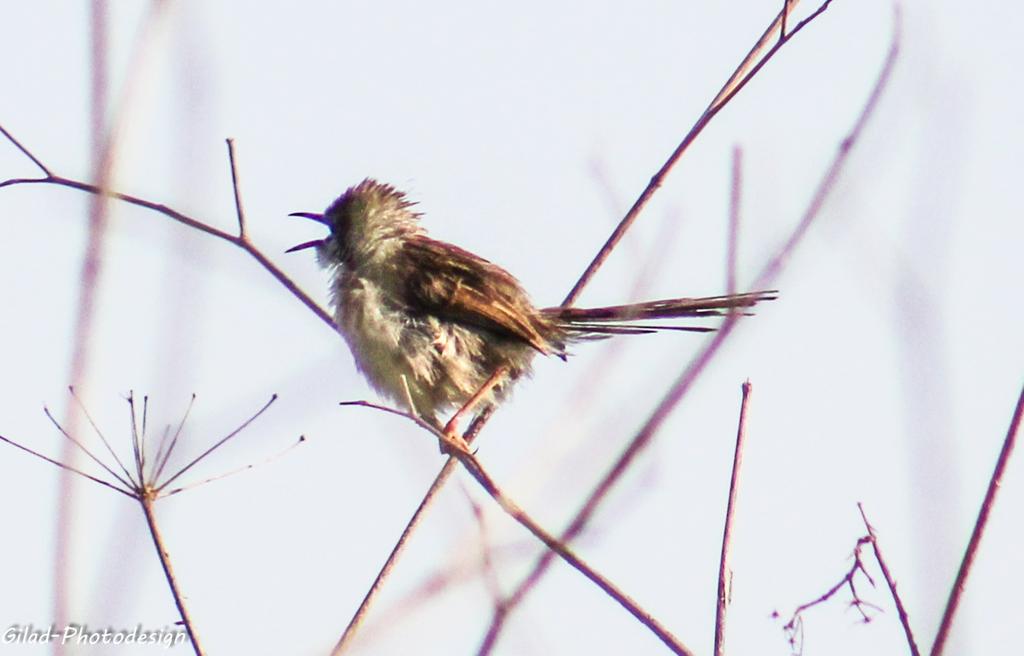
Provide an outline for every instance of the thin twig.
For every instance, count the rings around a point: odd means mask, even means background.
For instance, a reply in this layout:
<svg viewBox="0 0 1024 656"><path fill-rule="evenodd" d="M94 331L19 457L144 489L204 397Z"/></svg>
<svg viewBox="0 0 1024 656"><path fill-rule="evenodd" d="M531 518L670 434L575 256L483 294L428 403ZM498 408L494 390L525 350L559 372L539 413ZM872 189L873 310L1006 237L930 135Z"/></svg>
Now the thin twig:
<svg viewBox="0 0 1024 656"><path fill-rule="evenodd" d="M137 480L144 481L143 451L143 447L137 425L137 420L134 402L133 392L130 391L127 400L130 412L131 442L136 470Z"/></svg>
<svg viewBox="0 0 1024 656"><path fill-rule="evenodd" d="M82 401L78 396L75 390L74 386L69 386L68 389L79 408L86 418L90 425L99 437L107 449L109 453L121 469L126 478L130 479L131 477L126 467L119 457L95 422Z"/></svg>
<svg viewBox="0 0 1024 656"><path fill-rule="evenodd" d="M789 33L781 36L762 57L762 52L769 42L771 35L778 31L784 20L787 12L786 8L775 18L755 45L740 64L666 161L653 177L601 248L563 301L562 306L572 305L593 276L606 260L685 152L722 108L726 105L789 40L827 9L832 0L826 0L818 9ZM796 2L790 2L788 7L795 6Z"/></svg>
<svg viewBox="0 0 1024 656"><path fill-rule="evenodd" d="M167 447L166 452L163 452L164 440L158 445L157 455L154 459L155 469L152 479L154 483L159 480L166 465L169 460L174 449L177 444L184 425L190 414L196 399L196 395L194 392L191 396L185 411L172 439Z"/></svg>
<svg viewBox="0 0 1024 656"><path fill-rule="evenodd" d="M909 617L901 598L897 591L896 583L882 555L875 530L868 520L862 504L858 502L858 507L864 524L867 529L874 555L896 605L898 616L903 627L912 656L921 656L909 622Z"/></svg>
<svg viewBox="0 0 1024 656"><path fill-rule="evenodd" d="M269 408L277 400L277 394L273 394L268 402L263 406L253 415L226 436L215 443L183 467L176 473L155 488L158 493L167 488L171 483L189 470L213 452L238 434L246 428Z"/></svg>
<svg viewBox="0 0 1024 656"><path fill-rule="evenodd" d="M261 251L248 240L219 229L181 213L167 206L127 194L112 191L105 193L109 198L154 211L188 227L229 243L245 251L304 305L333 330L337 329L332 317L301 289ZM104 193L97 186L59 176L50 176L41 178L20 178L10 179L0 182L0 187L28 184L50 184L75 189L93 194Z"/></svg>
<svg viewBox="0 0 1024 656"><path fill-rule="evenodd" d="M502 492L473 455L465 452L456 452L456 456L467 470L499 505L504 511L548 547L548 553L554 553L596 585L659 638L673 653L685 656L691 656L693 652L688 648L650 613L645 610L627 594L574 553L564 542L545 530L513 501ZM485 643L479 653L487 653L490 649ZM506 605L498 604L496 608L503 609Z"/></svg>
<svg viewBox="0 0 1024 656"><path fill-rule="evenodd" d="M263 466L277 460L293 449L305 442L305 436L300 435L297 441L293 443L276 453L259 462L251 463L246 465L200 481L176 488L166 492L161 492L161 498L173 495L196 488L209 483L221 480L252 469L259 466Z"/></svg>
<svg viewBox="0 0 1024 656"><path fill-rule="evenodd" d="M425 516L425 512L432 504L437 494L457 468L458 460L453 456L449 456L444 465L437 475L399 537L356 611L350 619L343 633L331 652L332 656L343 654L354 639L379 591L393 569L411 537Z"/></svg>
<svg viewBox="0 0 1024 656"><path fill-rule="evenodd" d="M357 609L349 620L341 636L331 652L332 656L338 656L346 650L354 640L367 615L384 583L390 575L404 551L411 536L418 527L440 492L457 467L458 461L454 456L449 456L421 500L396 542ZM463 438L467 444L471 444L494 411L494 405L488 405L483 408L464 433ZM339 404L381 409L387 412L394 412L393 409L363 401L352 401Z"/></svg>
<svg viewBox="0 0 1024 656"><path fill-rule="evenodd" d="M451 453L506 513L547 546L550 553L556 554L595 584L649 629L676 654L688 655L693 654L672 633L614 584L581 559L563 542L548 532L500 489L475 456L467 450L461 449L443 432L414 414L366 401L343 402L343 404L380 410L410 420L451 447Z"/></svg>
<svg viewBox="0 0 1024 656"><path fill-rule="evenodd" d="M848 588L851 595L850 606L856 609L861 616L863 623L869 623L872 618L865 609L869 609L877 612L881 610L875 605L863 599L856 588L856 577L859 572L874 588L875 582L865 568L861 553L864 546L872 541L871 535L859 537L852 554L853 564L840 580L817 598L797 606L787 623L782 627L794 654L802 654L803 642L803 614L808 610L828 601L844 588Z"/></svg>
<svg viewBox="0 0 1024 656"><path fill-rule="evenodd" d="M44 406L44 413L62 435L75 445L93 461L127 488L133 487L130 474L127 476L127 480L119 475L89 450L78 440L71 435L55 418L46 406Z"/></svg>
<svg viewBox="0 0 1024 656"><path fill-rule="evenodd" d="M135 495L131 491L123 489L92 475L35 451L10 439L0 435L1 440L17 448L63 469L77 474L111 489L134 499Z"/></svg>
<svg viewBox="0 0 1024 656"><path fill-rule="evenodd" d="M50 178L54 177L49 168L44 165L33 153L26 148L9 132L0 124L0 133L16 147L21 152L41 170L46 177Z"/></svg>
<svg viewBox="0 0 1024 656"><path fill-rule="evenodd" d="M715 656L725 656L725 637L726 613L731 594L732 571L730 565L730 553L733 522L738 494L743 451L746 433L747 414L752 386L748 379L742 386L742 396L734 455L723 534L719 568L716 611L714 648Z"/></svg>
<svg viewBox="0 0 1024 656"><path fill-rule="evenodd" d="M189 636L196 656L203 656L204 652L200 644L182 594L175 577L169 556L155 517L153 506L154 496L152 490L148 490L138 498L143 509L147 524L164 573L185 629Z"/></svg>
<svg viewBox="0 0 1024 656"><path fill-rule="evenodd" d="M1014 448L1024 412L1024 388L1022 388L1005 438L969 541L946 606L931 652L931 656L938 656L943 653L969 574L975 558L1000 486Z"/></svg>
<svg viewBox="0 0 1024 656"><path fill-rule="evenodd" d="M234 139L228 138L226 142L228 150L233 193L239 229L239 239L247 240L246 219L241 197L235 153Z"/></svg>

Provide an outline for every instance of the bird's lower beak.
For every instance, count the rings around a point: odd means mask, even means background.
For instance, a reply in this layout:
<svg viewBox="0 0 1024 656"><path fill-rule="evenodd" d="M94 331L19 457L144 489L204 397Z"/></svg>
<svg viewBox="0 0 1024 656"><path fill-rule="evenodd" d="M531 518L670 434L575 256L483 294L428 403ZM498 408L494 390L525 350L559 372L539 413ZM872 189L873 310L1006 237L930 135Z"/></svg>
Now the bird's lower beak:
<svg viewBox="0 0 1024 656"><path fill-rule="evenodd" d="M305 242L297 245L290 248L285 251L286 253L290 253L310 248L319 246L325 242L325 240L313 240L311 241Z"/></svg>

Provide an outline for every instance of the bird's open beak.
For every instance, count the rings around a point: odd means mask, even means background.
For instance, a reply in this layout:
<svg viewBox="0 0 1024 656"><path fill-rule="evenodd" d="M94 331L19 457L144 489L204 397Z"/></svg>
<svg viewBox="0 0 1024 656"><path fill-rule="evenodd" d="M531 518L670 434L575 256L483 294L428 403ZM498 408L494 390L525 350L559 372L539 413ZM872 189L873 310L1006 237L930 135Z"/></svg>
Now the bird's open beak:
<svg viewBox="0 0 1024 656"><path fill-rule="evenodd" d="M307 212L295 212L288 215L311 219L329 227L331 226L322 214ZM324 243L327 240L320 239L318 240L313 240L299 244L290 248L284 252L288 253L294 252L318 246Z"/></svg>

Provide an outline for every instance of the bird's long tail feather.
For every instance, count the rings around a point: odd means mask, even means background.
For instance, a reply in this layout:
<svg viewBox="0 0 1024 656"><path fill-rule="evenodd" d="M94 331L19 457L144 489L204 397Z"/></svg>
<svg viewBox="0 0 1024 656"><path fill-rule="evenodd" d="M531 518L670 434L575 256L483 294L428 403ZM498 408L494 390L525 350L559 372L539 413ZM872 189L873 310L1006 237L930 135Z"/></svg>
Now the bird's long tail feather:
<svg viewBox="0 0 1024 656"><path fill-rule="evenodd" d="M578 338L598 338L619 334L642 334L665 330L696 332L713 332L715 327L703 326L644 324L635 322L679 318L701 318L722 317L737 311L748 314L745 310L761 302L777 299L777 290L764 291L698 298L686 298L659 300L623 305L594 308L557 307L545 309L541 311L562 328Z"/></svg>

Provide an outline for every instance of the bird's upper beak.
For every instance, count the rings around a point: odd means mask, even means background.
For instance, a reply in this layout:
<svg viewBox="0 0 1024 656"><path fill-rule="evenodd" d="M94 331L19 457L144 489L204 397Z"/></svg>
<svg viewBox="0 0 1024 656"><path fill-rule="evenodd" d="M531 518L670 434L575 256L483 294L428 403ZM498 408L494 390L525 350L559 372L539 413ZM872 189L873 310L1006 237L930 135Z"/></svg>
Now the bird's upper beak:
<svg viewBox="0 0 1024 656"><path fill-rule="evenodd" d="M329 227L331 226L323 214L307 212L295 212L288 215L311 219ZM289 248L284 252L289 253L321 245L327 240L322 239L305 242Z"/></svg>

